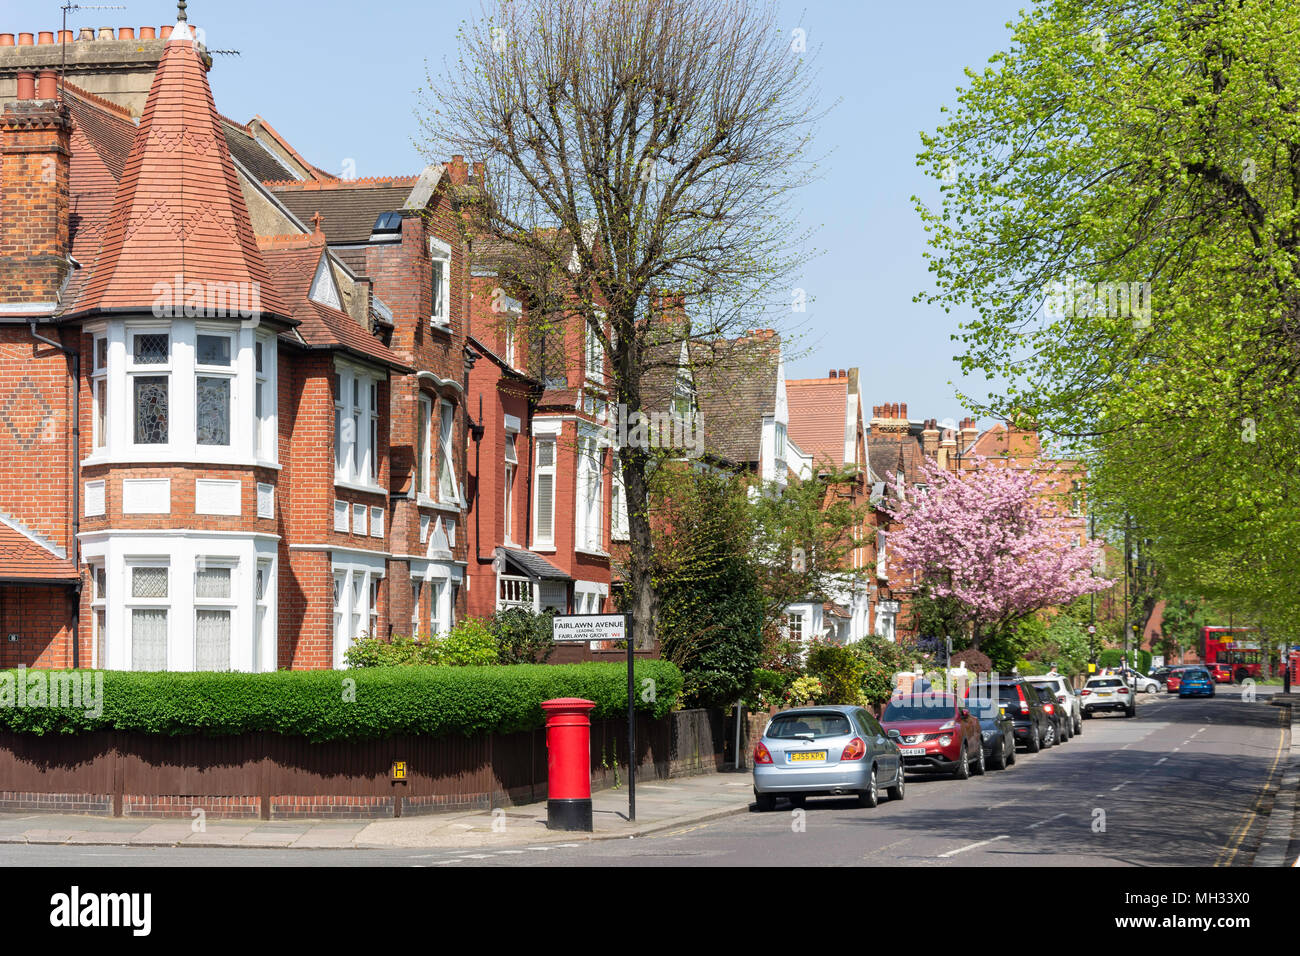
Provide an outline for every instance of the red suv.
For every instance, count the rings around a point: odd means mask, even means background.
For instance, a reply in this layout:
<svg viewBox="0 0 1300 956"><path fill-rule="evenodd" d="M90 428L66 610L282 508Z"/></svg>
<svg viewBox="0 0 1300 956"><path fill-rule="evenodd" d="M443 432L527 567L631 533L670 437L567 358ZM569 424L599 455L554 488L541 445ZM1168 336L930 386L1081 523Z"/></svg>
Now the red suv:
<svg viewBox="0 0 1300 956"><path fill-rule="evenodd" d="M910 771L934 771L951 773L956 779L966 779L971 773L980 774L985 772L984 753L979 721L956 696L940 693L919 692L909 695L894 696L885 708L880 723L899 746L905 768Z"/></svg>

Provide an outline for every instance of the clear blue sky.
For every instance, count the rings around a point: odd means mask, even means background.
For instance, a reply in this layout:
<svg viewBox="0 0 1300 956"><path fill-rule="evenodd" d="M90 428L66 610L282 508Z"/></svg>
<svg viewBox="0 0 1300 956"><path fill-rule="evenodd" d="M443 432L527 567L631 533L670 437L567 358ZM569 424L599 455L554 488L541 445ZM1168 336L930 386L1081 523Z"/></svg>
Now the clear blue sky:
<svg viewBox="0 0 1300 956"><path fill-rule="evenodd" d="M992 53L1007 46L1006 24L1029 0L824 0L810 4L782 3L790 28L803 27L820 66L825 101L843 100L820 127L820 151L829 154L824 178L806 190L801 198L808 224L821 227L815 243L827 252L809 266L800 283L815 300L807 308L805 333L787 370L791 377L823 376L830 367L860 366L866 405L905 400L912 417L960 417L952 384L960 375L951 341L959 316L911 302L914 294L931 286L923 259L924 235L909 197L936 195L915 164L919 131L937 125L940 105L953 103L966 66L981 69ZM478 10L478 0L355 2L284 0L191 0L189 22L205 29L209 48L238 48L240 57L218 56L210 77L218 110L241 121L260 113L313 163L336 173L351 159L359 176L410 174L424 165L414 145L416 90L425 83L425 59L436 69L455 55L456 26ZM175 20L175 2L128 0L127 10L73 12L70 28L171 23ZM0 0L0 32L58 29L57 0ZM967 389L983 396L986 383L973 381Z"/></svg>

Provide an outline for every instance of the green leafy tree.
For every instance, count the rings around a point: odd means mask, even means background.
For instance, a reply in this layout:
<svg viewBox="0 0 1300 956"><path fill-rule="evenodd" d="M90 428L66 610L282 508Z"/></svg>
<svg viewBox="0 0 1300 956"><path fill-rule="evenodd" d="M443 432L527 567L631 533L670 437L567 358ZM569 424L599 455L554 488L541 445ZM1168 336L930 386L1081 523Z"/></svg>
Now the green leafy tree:
<svg viewBox="0 0 1300 956"><path fill-rule="evenodd" d="M1293 386L1300 359L1300 87L1300 5L1250 0L1225 4L1179 0L1038 0L1014 23L1011 44L980 72L971 71L943 125L924 137L919 161L940 181L938 203L916 202L931 239L932 303L974 315L960 327L963 369L1008 382L998 395L966 399L983 412L1025 411L1061 441L1089 459L1089 503L1101 524L1120 529L1129 515L1158 550L1170 586L1256 609L1261 620L1279 628L1300 618L1300 511L1300 391Z"/></svg>

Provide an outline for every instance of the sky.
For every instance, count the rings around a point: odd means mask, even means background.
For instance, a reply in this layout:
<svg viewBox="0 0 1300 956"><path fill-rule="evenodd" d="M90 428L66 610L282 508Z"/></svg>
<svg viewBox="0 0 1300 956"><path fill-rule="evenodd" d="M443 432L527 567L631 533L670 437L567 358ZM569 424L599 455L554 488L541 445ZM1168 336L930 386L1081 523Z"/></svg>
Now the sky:
<svg viewBox="0 0 1300 956"><path fill-rule="evenodd" d="M792 30L802 28L816 61L824 104L838 103L820 125L815 150L826 158L821 179L804 189L798 200L820 254L796 281L810 298L787 364L787 377L823 377L833 368L859 367L865 406L906 401L911 418L961 418L955 385L981 397L990 390L981 374L963 382L952 335L963 315L912 301L916 294L933 288L923 257L926 238L910 197L937 197L936 185L915 165L920 130L937 126L942 105L954 105L965 67L980 68L1009 41L1006 25L1029 0L816 0L806 3L781 2L780 14ZM478 0L355 2L284 0L193 0L187 5L190 23L204 29L210 50L237 49L240 55L217 55L209 77L218 110L239 121L261 115L311 162L338 175L351 168L358 177L417 173L424 165L414 111L430 65L435 74L456 57L457 26L479 12ZM176 20L175 2L128 0L125 10L82 10L69 13L69 28L162 25ZM0 0L0 33L59 29L60 9L57 0Z"/></svg>

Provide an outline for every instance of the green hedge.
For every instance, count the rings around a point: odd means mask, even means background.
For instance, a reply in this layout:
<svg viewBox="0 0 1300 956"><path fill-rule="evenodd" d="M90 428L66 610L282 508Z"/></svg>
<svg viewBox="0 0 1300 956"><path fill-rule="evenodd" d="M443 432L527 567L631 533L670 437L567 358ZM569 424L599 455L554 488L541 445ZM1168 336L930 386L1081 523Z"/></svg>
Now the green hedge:
<svg viewBox="0 0 1300 956"><path fill-rule="evenodd" d="M518 732L544 726L541 701L561 697L582 697L596 702L593 718L621 717L628 707L625 663L584 663L580 664L465 667L391 667L328 671L284 671L264 674L103 671L102 714L95 716L83 708L0 706L0 729L39 735L114 730L163 735L200 734L218 736L263 731L305 737L313 741L380 738L400 734L441 735ZM640 659L635 666L637 710L659 718L671 710L682 689L682 674L670 662ZM15 683L1 671L0 702L9 703ZM50 675L51 671L26 671L29 686L35 674Z"/></svg>

